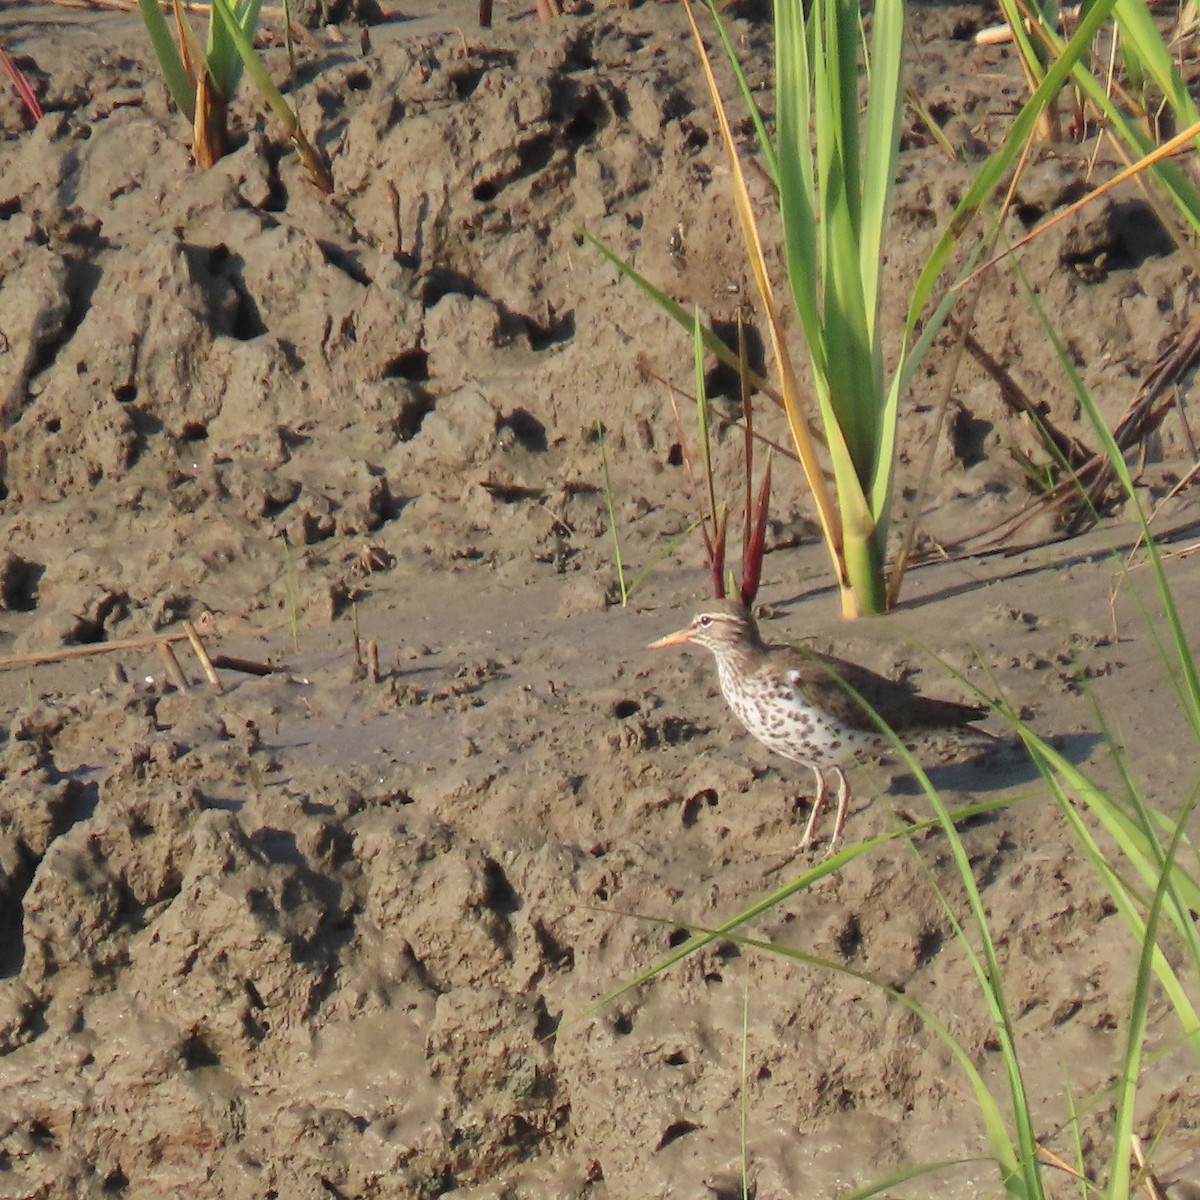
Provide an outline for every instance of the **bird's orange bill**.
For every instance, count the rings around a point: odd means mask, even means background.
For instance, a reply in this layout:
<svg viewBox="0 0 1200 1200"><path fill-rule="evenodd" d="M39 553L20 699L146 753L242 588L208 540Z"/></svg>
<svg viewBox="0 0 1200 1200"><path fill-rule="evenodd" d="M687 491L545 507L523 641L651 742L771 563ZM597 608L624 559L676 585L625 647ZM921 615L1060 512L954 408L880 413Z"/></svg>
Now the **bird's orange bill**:
<svg viewBox="0 0 1200 1200"><path fill-rule="evenodd" d="M649 644L646 648L662 648L674 645L682 644L690 640L693 635L693 628L689 627L663 637Z"/></svg>

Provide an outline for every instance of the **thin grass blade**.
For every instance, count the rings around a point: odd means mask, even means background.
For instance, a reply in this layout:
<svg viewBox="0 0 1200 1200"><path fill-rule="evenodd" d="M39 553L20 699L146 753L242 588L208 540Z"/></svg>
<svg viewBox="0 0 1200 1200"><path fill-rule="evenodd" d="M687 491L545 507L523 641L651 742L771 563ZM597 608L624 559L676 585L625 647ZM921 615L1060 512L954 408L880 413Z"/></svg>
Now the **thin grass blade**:
<svg viewBox="0 0 1200 1200"><path fill-rule="evenodd" d="M764 123L752 90L730 41L715 0L706 0L709 10L719 37L737 81L738 87L755 129L758 142L763 158L763 168L777 191L779 186L778 163L774 145Z"/></svg>
<svg viewBox="0 0 1200 1200"><path fill-rule="evenodd" d="M177 106L189 123L194 123L195 115L194 86L183 63L179 50L156 0L138 0L140 12L148 33L155 56L162 70L169 90Z"/></svg>
<svg viewBox="0 0 1200 1200"><path fill-rule="evenodd" d="M615 268L648 296L679 325L690 333L693 329L694 317L691 312L657 287L614 253L584 228L578 226L575 232L600 252ZM739 368L738 354L732 349L708 327L704 327L703 334L705 348L719 358L721 362L735 370ZM752 371L748 373L748 380L754 388L771 398L778 406L783 407L783 396L765 378Z"/></svg>
<svg viewBox="0 0 1200 1200"><path fill-rule="evenodd" d="M906 320L906 341L911 337L953 250L985 202L1001 184L1006 174L1030 141L1041 113L1058 93L1080 59L1090 52L1092 42L1110 16L1116 0L1094 0L1092 6L1084 13L1075 33L1051 66L1033 94L1014 119L1001 146L981 167L958 205L948 226L924 266L912 293Z"/></svg>
<svg viewBox="0 0 1200 1200"><path fill-rule="evenodd" d="M683 1L713 102L731 175L735 203L749 261L766 315L776 361L780 374L784 406L791 434L816 507L826 546L843 592L843 607L847 605L842 547L842 519L830 493L806 422L799 406L800 392L766 267L757 226L736 147L705 46L688 0ZM824 425L835 465L839 454L840 431L826 420Z"/></svg>

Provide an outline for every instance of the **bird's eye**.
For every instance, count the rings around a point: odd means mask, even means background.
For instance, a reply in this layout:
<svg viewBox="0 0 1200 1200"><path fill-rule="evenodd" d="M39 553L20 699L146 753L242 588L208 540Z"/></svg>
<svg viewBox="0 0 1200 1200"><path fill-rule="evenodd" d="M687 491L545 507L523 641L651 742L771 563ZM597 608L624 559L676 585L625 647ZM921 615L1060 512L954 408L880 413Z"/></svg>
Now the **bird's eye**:
<svg viewBox="0 0 1200 1200"><path fill-rule="evenodd" d="M708 627L711 625L713 620L711 616L707 615L703 615L698 618L698 624L702 627Z"/></svg>

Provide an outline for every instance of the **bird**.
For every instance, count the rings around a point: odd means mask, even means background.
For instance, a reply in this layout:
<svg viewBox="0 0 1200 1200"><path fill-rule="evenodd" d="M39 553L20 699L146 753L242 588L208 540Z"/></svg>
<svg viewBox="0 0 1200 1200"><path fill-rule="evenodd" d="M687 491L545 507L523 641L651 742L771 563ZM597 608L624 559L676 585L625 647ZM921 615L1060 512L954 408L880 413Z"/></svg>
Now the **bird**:
<svg viewBox="0 0 1200 1200"><path fill-rule="evenodd" d="M932 698L855 663L811 650L765 643L750 609L739 601L723 601L702 609L687 627L651 642L650 650L690 643L706 648L715 656L721 690L726 702L750 734L770 750L813 770L817 791L799 849L810 848L828 793L828 773L837 783L837 812L828 851L832 855L844 827L851 792L842 767L864 755L888 750L893 746L863 705L869 706L898 736L961 729L989 715L988 707Z"/></svg>

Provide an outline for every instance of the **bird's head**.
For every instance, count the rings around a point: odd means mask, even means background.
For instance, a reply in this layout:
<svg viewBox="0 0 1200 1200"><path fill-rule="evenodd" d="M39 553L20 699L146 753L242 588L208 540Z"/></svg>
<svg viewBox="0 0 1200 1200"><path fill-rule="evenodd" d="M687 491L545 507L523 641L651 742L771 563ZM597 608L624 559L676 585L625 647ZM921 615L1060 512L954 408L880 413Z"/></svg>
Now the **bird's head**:
<svg viewBox="0 0 1200 1200"><path fill-rule="evenodd" d="M719 655L758 644L758 633L753 618L745 607L737 603L715 603L699 612L687 627L650 643L649 648L659 648L693 642Z"/></svg>

